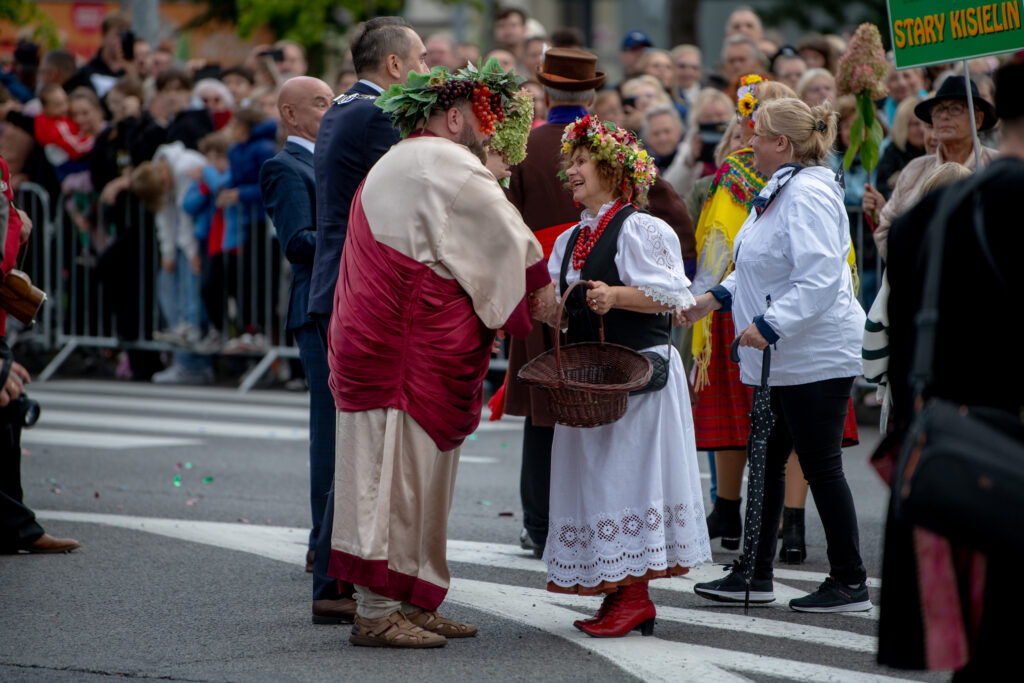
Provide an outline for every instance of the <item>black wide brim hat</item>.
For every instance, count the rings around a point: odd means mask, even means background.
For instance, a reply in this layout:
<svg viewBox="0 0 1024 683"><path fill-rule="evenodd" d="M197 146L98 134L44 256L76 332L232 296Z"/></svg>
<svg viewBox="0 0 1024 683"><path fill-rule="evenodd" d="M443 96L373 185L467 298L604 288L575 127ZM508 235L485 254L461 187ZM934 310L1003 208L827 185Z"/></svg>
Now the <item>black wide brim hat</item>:
<svg viewBox="0 0 1024 683"><path fill-rule="evenodd" d="M939 101L948 100L957 100L967 102L967 93L964 76L949 76L944 81L934 97L925 100L916 105L914 113L920 120L930 125L932 124L931 110ZM983 113L983 120L979 130L983 131L993 128L998 120L993 104L980 97L977 87L973 81L970 83L973 102L975 109Z"/></svg>

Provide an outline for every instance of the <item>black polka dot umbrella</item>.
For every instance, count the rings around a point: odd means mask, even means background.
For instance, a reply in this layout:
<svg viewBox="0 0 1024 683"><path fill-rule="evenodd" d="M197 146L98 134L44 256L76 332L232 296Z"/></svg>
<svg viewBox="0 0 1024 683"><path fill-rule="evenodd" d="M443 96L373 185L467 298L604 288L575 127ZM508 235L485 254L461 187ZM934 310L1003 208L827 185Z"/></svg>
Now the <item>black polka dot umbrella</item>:
<svg viewBox="0 0 1024 683"><path fill-rule="evenodd" d="M776 419L770 408L770 389L768 385L771 355L770 346L766 346L763 353L760 385L753 390L750 418L750 430L747 443L748 473L747 501L744 526L743 553L739 560L737 569L746 583L747 588L744 605L745 611L749 606L750 583L753 578L755 559L762 522L767 441ZM734 362L739 362L738 338L732 343L731 356Z"/></svg>

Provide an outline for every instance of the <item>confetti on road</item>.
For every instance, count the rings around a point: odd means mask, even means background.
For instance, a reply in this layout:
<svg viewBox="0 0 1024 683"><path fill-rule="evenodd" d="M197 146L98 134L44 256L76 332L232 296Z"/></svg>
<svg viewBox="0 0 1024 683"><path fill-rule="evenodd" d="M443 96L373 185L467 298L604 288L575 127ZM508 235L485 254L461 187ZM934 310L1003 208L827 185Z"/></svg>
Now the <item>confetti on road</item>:
<svg viewBox="0 0 1024 683"><path fill-rule="evenodd" d="M173 484L176 488L181 486L181 480L180 475L175 475Z"/></svg>
<svg viewBox="0 0 1024 683"><path fill-rule="evenodd" d="M489 501L485 500L479 500L478 503L485 506L489 506L493 504Z"/></svg>
<svg viewBox="0 0 1024 683"><path fill-rule="evenodd" d="M475 440L477 440L477 436L474 432L474 434L469 435L468 439L472 441Z"/></svg>
<svg viewBox="0 0 1024 683"><path fill-rule="evenodd" d="M201 481L204 483L211 483L214 481L214 477L210 476L206 477Z"/></svg>
<svg viewBox="0 0 1024 683"><path fill-rule="evenodd" d="M187 469L191 469L193 468L193 464L190 462L186 462L184 466L186 470Z"/></svg>
<svg viewBox="0 0 1024 683"><path fill-rule="evenodd" d="M196 504L199 500L198 498L191 498L187 500L186 499L185 504L187 506L192 506Z"/></svg>

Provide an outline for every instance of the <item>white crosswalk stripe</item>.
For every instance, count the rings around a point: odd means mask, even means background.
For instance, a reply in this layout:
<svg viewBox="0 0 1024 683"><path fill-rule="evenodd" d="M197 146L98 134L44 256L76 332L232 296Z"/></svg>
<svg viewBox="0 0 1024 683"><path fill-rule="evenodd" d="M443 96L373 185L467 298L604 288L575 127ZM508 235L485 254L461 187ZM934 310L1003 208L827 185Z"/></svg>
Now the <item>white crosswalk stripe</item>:
<svg viewBox="0 0 1024 683"><path fill-rule="evenodd" d="M31 385L31 395L42 405L42 417L37 427L24 431L23 442L26 446L64 446L80 448L120 450L153 447L193 446L203 443L203 437L221 437L292 442L309 442L307 394L284 394L262 395L258 392L242 394L229 389L176 387L120 383L93 383L77 381L52 381ZM489 422L486 409L477 433L517 432L521 429L521 418L506 418L499 422ZM468 464L492 464L494 459L469 456L462 461Z"/></svg>
<svg viewBox="0 0 1024 683"><path fill-rule="evenodd" d="M460 578L455 570L448 601L538 628L603 657L622 670L649 681L677 681L684 665L689 680L727 681L746 680L743 674L807 681L838 681L852 683L905 680L900 678L842 669L830 666L656 638L591 639L568 625L593 608L592 602L576 596L551 593L543 589ZM38 511L36 516L45 521L84 522L130 529L252 554L294 564L302 563L307 540L307 530L298 528L62 511ZM658 606L658 620L702 628L750 634L760 637L861 653L873 653L876 638L859 633L773 619L776 609L759 608L752 614ZM531 572L534 586L543 582L543 563L526 556L514 546L455 540L448 541L448 562L512 568ZM660 590L692 591L692 585L719 570L706 564L681 579L660 582ZM805 593L775 582L775 591L780 600ZM811 579L811 572L788 571L792 578Z"/></svg>
<svg viewBox="0 0 1024 683"><path fill-rule="evenodd" d="M693 585L722 576L721 565L703 565L682 577L650 584L662 626L652 638L592 639L571 627L572 620L593 612L595 599L544 591L545 565L515 545L450 539L447 554L454 578L448 601L541 631L609 661L609 666L646 681L742 681L754 679L860 682L906 680L872 668L878 610L837 615L820 625L811 620L792 618L787 602L804 595L823 578L821 573L780 567L775 570L775 603L751 609L749 614L727 606L706 607L693 597ZM32 385L30 392L43 405L42 421L22 436L26 446L48 446L60 457L74 457L77 449L195 448L219 438L272 440L300 452L308 438L308 398L302 394L240 394L228 389L165 388L134 384L59 382ZM309 529L98 513L43 510L36 513L41 520L107 525L254 555L294 565L303 562ZM459 461L487 473L501 460L490 451L471 451ZM787 644L836 655L815 656L813 663L774 655ZM485 415L479 432L520 432L521 420L488 422ZM753 652L735 648L736 639L747 635L762 644ZM688 643L692 630L723 636ZM869 584L878 589L881 581L870 577Z"/></svg>

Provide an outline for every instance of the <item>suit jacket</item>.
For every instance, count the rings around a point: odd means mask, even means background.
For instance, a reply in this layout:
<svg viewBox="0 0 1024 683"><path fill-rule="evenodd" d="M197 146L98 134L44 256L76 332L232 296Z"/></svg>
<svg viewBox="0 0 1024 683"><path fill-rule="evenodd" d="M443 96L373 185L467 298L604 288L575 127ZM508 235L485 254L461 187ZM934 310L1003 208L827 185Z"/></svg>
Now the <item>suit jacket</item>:
<svg viewBox="0 0 1024 683"><path fill-rule="evenodd" d="M274 157L266 161L261 168L259 181L264 205L274 225L278 240L291 267L286 329L295 329L311 321L307 309L316 243L316 189L313 166L313 154L300 145L289 141Z"/></svg>
<svg viewBox="0 0 1024 683"><path fill-rule="evenodd" d="M335 285L338 279L341 255L346 233L351 203L356 190L374 164L400 137L389 116L376 106L374 101L378 94L374 89L361 82L337 98L322 118L315 147L314 166L316 181L316 246L307 311L312 315L329 317L333 309Z"/></svg>
<svg viewBox="0 0 1024 683"><path fill-rule="evenodd" d="M520 211L526 224L534 231L561 224L578 222L583 208L575 206L571 194L557 175L561 165L561 136L564 130L564 124L545 124L532 130L528 139L528 155L522 163L512 168L508 197ZM508 375L505 400L505 413L530 416L535 426L553 426L553 420L547 407L547 399L539 390L530 388L517 379L518 372L525 363L552 347L553 339L547 326L537 324L525 339L512 338L509 348ZM679 238L684 261L696 261L694 226L684 203L672 187L659 177L649 192L649 211L670 225Z"/></svg>

